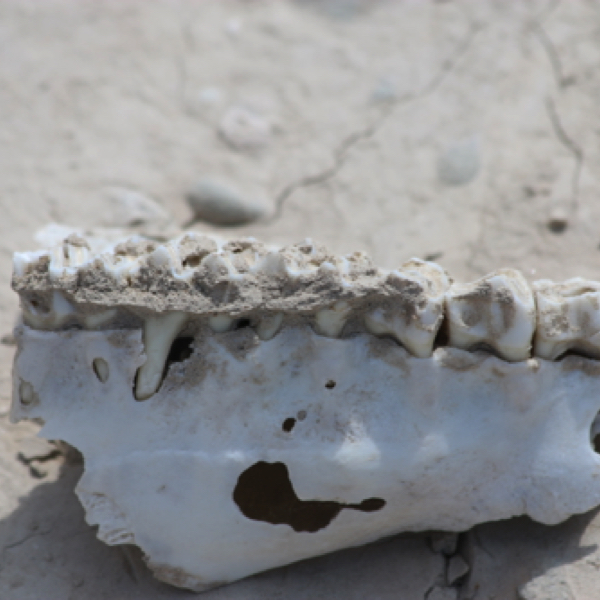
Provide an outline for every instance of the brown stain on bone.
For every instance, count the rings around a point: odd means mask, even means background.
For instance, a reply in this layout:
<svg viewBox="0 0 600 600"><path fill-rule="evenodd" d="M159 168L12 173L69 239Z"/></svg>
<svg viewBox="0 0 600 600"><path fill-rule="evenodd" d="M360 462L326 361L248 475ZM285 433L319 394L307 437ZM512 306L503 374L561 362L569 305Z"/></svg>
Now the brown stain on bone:
<svg viewBox="0 0 600 600"><path fill-rule="evenodd" d="M382 498L368 498L357 504L347 504L334 501L300 500L294 491L286 465L280 462L270 463L260 461L246 469L239 477L233 493L233 498L242 513L249 519L275 524L286 524L297 532L316 532L328 526L344 508L366 512L373 512L382 509L386 503Z"/></svg>

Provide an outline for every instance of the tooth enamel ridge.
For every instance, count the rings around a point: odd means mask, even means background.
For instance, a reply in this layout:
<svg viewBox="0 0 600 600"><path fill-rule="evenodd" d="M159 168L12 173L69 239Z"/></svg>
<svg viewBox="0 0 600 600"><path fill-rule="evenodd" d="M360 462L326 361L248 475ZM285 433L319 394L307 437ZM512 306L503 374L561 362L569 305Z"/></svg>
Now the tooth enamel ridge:
<svg viewBox="0 0 600 600"><path fill-rule="evenodd" d="M379 269L361 252L339 257L310 240L284 248L270 247L251 238L229 241L188 233L163 245L137 237L110 245L72 235L55 249L14 255L13 286L21 299L22 323L16 329L17 352L14 365L11 420L32 419L45 423L40 435L74 444L85 456L85 472L76 489L90 524L98 524L98 536L108 544L137 543L158 579L200 592L284 564L407 531L463 531L479 523L525 514L543 523L556 523L600 505L600 442L600 284L576 278L562 283L541 280L530 287L518 271L503 268L471 283L456 283L435 263L413 259L392 270Z"/></svg>
<svg viewBox="0 0 600 600"><path fill-rule="evenodd" d="M488 348L497 353L500 357L512 362L526 360L531 356L531 345L536 323L535 301L532 291L520 272L509 269L502 269L469 284L454 283L446 295L446 311L448 326L449 345L466 350L481 348Z"/></svg>
<svg viewBox="0 0 600 600"><path fill-rule="evenodd" d="M545 280L534 283L537 307L537 325L535 339L535 351L536 355L549 360L554 360L568 351L579 352L594 358L600 358L600 284L575 277L563 283L556 283Z"/></svg>

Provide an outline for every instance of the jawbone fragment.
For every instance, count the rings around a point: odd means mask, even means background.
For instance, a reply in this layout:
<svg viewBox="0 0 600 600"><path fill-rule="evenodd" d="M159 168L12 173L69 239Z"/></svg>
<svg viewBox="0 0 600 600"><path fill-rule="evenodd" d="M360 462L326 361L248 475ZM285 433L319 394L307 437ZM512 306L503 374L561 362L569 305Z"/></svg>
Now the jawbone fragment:
<svg viewBox="0 0 600 600"><path fill-rule="evenodd" d="M223 244L191 234L160 247L135 239L99 255L66 249L16 256L14 286L21 296L24 324L17 328L18 351L15 361L12 419L32 418L44 421L41 435L70 442L84 454L86 470L76 489L90 524L99 524L99 537L109 544L137 543L157 577L173 584L200 591L274 567L400 532L432 529L461 531L481 522L525 514L543 523L555 523L600 504L600 460L593 448L600 408L600 363L588 356L597 356L598 284L576 280L560 285L542 281L530 288L518 271L501 270L469 285L454 284L439 266L415 260L390 273L376 268L362 253L340 258L309 242L278 251L248 239Z"/></svg>

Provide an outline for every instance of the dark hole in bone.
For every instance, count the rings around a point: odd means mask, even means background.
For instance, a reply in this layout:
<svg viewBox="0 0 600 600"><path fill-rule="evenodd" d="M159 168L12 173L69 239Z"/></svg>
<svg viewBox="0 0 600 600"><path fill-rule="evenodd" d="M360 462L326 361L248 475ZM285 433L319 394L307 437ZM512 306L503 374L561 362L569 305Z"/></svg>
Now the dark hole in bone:
<svg viewBox="0 0 600 600"><path fill-rule="evenodd" d="M329 380L325 385L325 386L327 389L331 389L335 388L336 384L336 382L332 380Z"/></svg>
<svg viewBox="0 0 600 600"><path fill-rule="evenodd" d="M203 257L196 255L191 255L189 256L183 260L183 266L186 267L190 267L194 268L199 266Z"/></svg>
<svg viewBox="0 0 600 600"><path fill-rule="evenodd" d="M174 340L167 356L163 378L164 378L171 364L178 362L182 362L188 359L193 353L193 347L194 337L179 337Z"/></svg>
<svg viewBox="0 0 600 600"><path fill-rule="evenodd" d="M296 421L296 419L292 418L286 418L282 426L283 431L287 432L291 432L295 425Z"/></svg>
<svg viewBox="0 0 600 600"><path fill-rule="evenodd" d="M434 351L441 347L447 347L449 341L448 328L445 320L444 320L438 331L434 340L433 349Z"/></svg>
<svg viewBox="0 0 600 600"><path fill-rule="evenodd" d="M593 438L592 442L592 446L595 452L600 454L600 433Z"/></svg>
<svg viewBox="0 0 600 600"><path fill-rule="evenodd" d="M242 513L249 519L275 524L286 524L297 532L315 532L328 526L343 508L367 512L373 512L382 509L386 504L385 500L378 498L369 498L358 504L346 504L333 501L301 500L296 495L289 477L287 466L282 462L270 463L259 461L240 474L232 496Z"/></svg>
<svg viewBox="0 0 600 600"><path fill-rule="evenodd" d="M96 376L100 382L104 383L108 380L109 376L109 369L108 364L103 358L97 358L92 361L92 367L94 372Z"/></svg>
<svg viewBox="0 0 600 600"><path fill-rule="evenodd" d="M242 319L237 320L235 324L234 325L234 330L237 330L249 327L251 326L251 322L250 319L246 318L242 318Z"/></svg>

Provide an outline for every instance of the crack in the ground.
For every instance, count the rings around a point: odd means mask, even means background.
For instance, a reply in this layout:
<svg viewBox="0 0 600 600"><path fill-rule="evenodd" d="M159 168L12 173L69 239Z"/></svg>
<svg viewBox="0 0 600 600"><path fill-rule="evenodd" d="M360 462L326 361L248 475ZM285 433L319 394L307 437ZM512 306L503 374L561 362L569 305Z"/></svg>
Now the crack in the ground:
<svg viewBox="0 0 600 600"><path fill-rule="evenodd" d="M331 165L323 170L313 175L306 176L285 186L275 198L275 211L268 221L272 222L277 220L281 217L285 203L297 190L326 182L335 177L343 166L350 151L361 141L372 138L380 129L396 108L425 98L434 93L448 76L452 73L460 59L464 56L471 46L476 35L481 31L482 27L478 25L472 25L468 33L452 54L444 60L438 73L425 85L421 91L415 92L389 102L380 113L373 123L347 136L333 152L333 161Z"/></svg>
<svg viewBox="0 0 600 600"><path fill-rule="evenodd" d="M560 55L554 43L542 25L540 21L537 21L532 24L531 29L543 48L553 71L554 78L559 88L564 88L576 82L574 76L565 76Z"/></svg>
<svg viewBox="0 0 600 600"><path fill-rule="evenodd" d="M546 109L553 129L556 136L559 141L573 156L575 161L575 165L573 170L571 186L572 188L572 207L574 211L578 208L579 196L579 181L584 159L583 151L566 132L561 121L552 98L547 98L546 103Z"/></svg>
<svg viewBox="0 0 600 600"><path fill-rule="evenodd" d="M557 110L553 99L549 97L545 100L546 110L554 132L559 142L574 156L575 164L573 171L571 185L572 191L572 206L574 210L578 208L579 181L584 159L583 151L566 132ZM552 39L548 34L542 24L543 20L560 5L560 0L551 3L543 18L538 18L531 26L531 30L540 43L549 61L557 87L561 90L575 83L574 75L565 75L560 55Z"/></svg>

